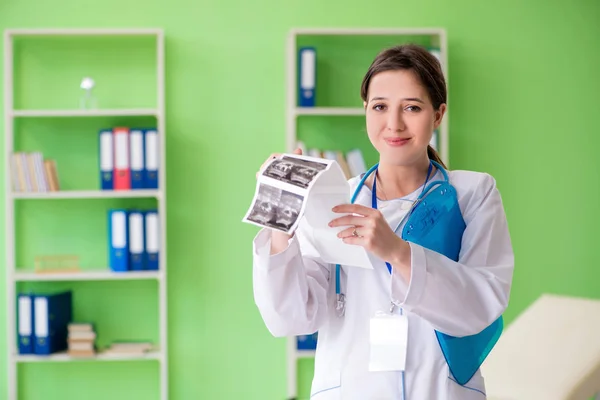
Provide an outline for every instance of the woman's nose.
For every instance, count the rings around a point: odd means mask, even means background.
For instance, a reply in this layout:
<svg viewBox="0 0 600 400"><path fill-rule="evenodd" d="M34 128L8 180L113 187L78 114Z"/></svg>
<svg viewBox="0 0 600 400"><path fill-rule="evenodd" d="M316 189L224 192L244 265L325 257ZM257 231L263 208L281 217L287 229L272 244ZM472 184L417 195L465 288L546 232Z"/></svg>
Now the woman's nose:
<svg viewBox="0 0 600 400"><path fill-rule="evenodd" d="M405 125L401 112L396 112L394 113L390 113L388 117L388 129L393 132L401 131L405 130Z"/></svg>

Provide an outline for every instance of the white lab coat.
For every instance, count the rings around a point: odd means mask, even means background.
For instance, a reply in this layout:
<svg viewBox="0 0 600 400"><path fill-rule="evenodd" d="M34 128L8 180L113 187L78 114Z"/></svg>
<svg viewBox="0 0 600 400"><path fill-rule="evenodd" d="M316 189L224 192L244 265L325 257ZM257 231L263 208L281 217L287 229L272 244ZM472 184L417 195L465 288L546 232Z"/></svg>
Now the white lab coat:
<svg viewBox="0 0 600 400"><path fill-rule="evenodd" d="M342 290L346 295L346 312L344 317L336 316L335 265L329 265L320 260L302 222L286 250L270 256L270 230L262 229L255 238L253 245L253 273L255 301L267 327L275 337L319 333L311 395L312 400L479 400L486 399L484 381L480 371L463 387L453 380L438 343L434 330L458 337L478 333L502 315L508 303L513 273L514 257L502 201L493 178L489 174L466 171L449 171L449 180L457 190L460 207L466 224L459 261L455 262L435 252L411 243L412 267L411 280L407 284L397 272L390 274L383 262L375 265L373 270L354 267L342 267ZM409 317L408 346L405 372L369 372L369 320L376 312L389 310L391 297L402 306L403 313ZM407 207L401 207L402 199L380 202L379 208L394 229ZM357 204L371 206L371 190L365 185L356 200ZM359 179L355 177L349 181L353 189L357 186ZM420 192L420 188L406 198L415 199ZM444 179L438 170L433 179ZM406 398L401 394L404 383Z"/></svg>

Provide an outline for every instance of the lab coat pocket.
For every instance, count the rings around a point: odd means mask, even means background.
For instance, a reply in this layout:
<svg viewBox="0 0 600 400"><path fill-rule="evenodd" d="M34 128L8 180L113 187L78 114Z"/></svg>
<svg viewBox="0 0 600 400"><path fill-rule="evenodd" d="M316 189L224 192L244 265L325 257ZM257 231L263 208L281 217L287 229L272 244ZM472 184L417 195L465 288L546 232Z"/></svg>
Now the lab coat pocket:
<svg viewBox="0 0 600 400"><path fill-rule="evenodd" d="M460 385L453 377L449 376L447 381L448 385L448 400L484 400L486 399L484 379L480 374L476 374L469 382L464 385Z"/></svg>
<svg viewBox="0 0 600 400"><path fill-rule="evenodd" d="M313 380L310 400L341 400L341 376L339 371L331 371L333 372L328 372L323 376L316 376Z"/></svg>

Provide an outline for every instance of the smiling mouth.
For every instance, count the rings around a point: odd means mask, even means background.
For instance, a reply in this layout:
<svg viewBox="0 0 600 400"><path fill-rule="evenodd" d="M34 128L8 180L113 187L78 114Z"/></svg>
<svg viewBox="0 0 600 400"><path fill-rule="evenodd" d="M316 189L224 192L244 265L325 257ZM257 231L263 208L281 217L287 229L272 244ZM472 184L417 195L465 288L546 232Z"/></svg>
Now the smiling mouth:
<svg viewBox="0 0 600 400"><path fill-rule="evenodd" d="M386 138L385 140L388 145L395 147L399 147L404 145L410 141L410 138Z"/></svg>

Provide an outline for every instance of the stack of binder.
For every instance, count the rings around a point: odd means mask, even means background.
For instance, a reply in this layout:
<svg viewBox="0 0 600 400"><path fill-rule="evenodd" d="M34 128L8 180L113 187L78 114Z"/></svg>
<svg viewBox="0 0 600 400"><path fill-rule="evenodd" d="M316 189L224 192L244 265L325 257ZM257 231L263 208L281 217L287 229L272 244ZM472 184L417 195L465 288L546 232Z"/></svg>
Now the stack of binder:
<svg viewBox="0 0 600 400"><path fill-rule="evenodd" d="M67 350L68 325L72 320L72 291L65 291L52 294L19 294L17 299L18 347L19 354L49 355L56 352Z"/></svg>
<svg viewBox="0 0 600 400"><path fill-rule="evenodd" d="M158 147L158 132L156 128L139 128L116 127L99 130L100 186L102 190L158 189L159 152Z"/></svg>
<svg viewBox="0 0 600 400"><path fill-rule="evenodd" d="M159 256L160 240L158 210L154 209L148 210L126 209L110 209L108 213L109 235L108 244L110 270L117 272L159 270Z"/></svg>
<svg viewBox="0 0 600 400"><path fill-rule="evenodd" d="M75 357L93 357L96 353L96 349L95 345L96 333L91 323L72 323L68 325L68 355Z"/></svg>

